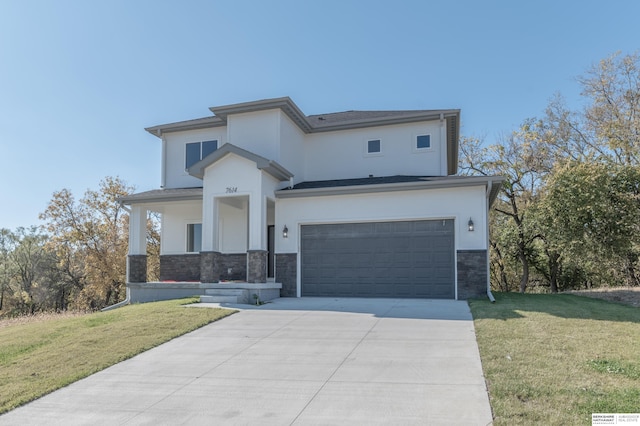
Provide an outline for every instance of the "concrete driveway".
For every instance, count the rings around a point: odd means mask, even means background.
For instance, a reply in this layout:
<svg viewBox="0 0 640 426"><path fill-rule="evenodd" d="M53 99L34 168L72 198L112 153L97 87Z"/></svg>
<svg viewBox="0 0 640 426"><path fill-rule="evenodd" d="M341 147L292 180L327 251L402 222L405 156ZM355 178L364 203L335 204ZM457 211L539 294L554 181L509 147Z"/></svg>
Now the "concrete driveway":
<svg viewBox="0 0 640 426"><path fill-rule="evenodd" d="M488 425L492 419L470 312L466 302L392 299L283 298L258 308L241 305L242 311L91 376L0 417L0 425L46 424L51 425L136 425L225 424L312 425L431 424Z"/></svg>

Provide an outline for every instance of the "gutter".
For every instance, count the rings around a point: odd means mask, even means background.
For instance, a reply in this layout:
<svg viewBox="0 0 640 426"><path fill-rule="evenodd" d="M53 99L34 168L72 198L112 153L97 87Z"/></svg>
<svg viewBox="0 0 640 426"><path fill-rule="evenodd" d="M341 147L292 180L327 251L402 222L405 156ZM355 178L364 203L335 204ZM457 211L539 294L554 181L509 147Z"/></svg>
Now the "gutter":
<svg viewBox="0 0 640 426"><path fill-rule="evenodd" d="M101 312L104 312L116 309L126 305L130 303L130 290L128 286L126 288L126 299L113 305L108 306L102 309L101 308Z"/></svg>
<svg viewBox="0 0 640 426"><path fill-rule="evenodd" d="M489 214L490 208L489 204L490 200L489 199L492 191L493 181L488 180L487 185L486 195L487 205L487 213L485 230L486 234L487 252L487 257L486 261L487 265L487 288L486 292L489 299L491 303L495 303L495 298L491 292L490 283L490 251L489 228Z"/></svg>
<svg viewBox="0 0 640 426"><path fill-rule="evenodd" d="M398 191L430 189L438 189L484 185L491 181L487 177L474 177L436 179L432 178L425 178L429 180L391 183L339 186L334 186L314 188L295 189L291 190L283 189L275 191L275 196L280 199L291 198L323 196L342 195L385 192Z"/></svg>

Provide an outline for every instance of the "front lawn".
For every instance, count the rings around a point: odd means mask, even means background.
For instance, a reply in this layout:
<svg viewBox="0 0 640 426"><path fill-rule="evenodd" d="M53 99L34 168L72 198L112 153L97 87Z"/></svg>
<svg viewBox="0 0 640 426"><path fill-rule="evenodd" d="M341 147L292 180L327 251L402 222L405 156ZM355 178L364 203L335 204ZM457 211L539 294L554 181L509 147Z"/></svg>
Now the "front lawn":
<svg viewBox="0 0 640 426"><path fill-rule="evenodd" d="M199 299L185 299L125 306L115 310L72 317L56 317L24 322L7 322L0 327L0 414L48 393L195 329L235 312L230 310L208 308L199 309L185 308L183 304L195 302Z"/></svg>
<svg viewBox="0 0 640 426"><path fill-rule="evenodd" d="M496 303L492 304L487 300L469 300L474 320L478 343L496 425L591 425L591 413L640 413L640 309L600 300L571 295L546 295L507 293L496 293Z"/></svg>

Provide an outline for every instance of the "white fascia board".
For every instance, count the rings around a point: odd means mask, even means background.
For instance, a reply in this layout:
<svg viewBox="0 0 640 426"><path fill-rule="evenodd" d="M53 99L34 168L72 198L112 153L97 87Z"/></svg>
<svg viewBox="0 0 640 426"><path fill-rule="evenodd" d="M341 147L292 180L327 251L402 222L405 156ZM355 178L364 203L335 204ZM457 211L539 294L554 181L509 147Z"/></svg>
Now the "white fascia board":
<svg viewBox="0 0 640 426"><path fill-rule="evenodd" d="M495 185L501 185L504 180L502 177L495 176L493 177L473 177L454 179L445 179L430 181L407 182L397 183L366 185L360 185L337 187L313 188L293 190L289 189L279 190L275 192L276 198L293 198L356 194L399 191L414 190L463 187L476 186L487 186L490 181Z"/></svg>

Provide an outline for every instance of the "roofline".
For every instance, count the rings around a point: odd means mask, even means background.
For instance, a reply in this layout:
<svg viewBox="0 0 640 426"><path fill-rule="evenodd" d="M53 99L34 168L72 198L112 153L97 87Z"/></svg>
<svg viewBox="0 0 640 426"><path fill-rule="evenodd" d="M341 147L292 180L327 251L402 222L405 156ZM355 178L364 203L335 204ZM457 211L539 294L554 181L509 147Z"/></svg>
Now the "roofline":
<svg viewBox="0 0 640 426"><path fill-rule="evenodd" d="M214 107L209 108L214 114L226 123L228 115L253 112L274 109L280 109L302 130L306 133L312 132L312 127L304 113L299 108L289 97L281 97L241 103Z"/></svg>
<svg viewBox="0 0 640 426"><path fill-rule="evenodd" d="M156 192L149 196L145 196L143 194L133 194L128 196L120 197L116 200L120 203L125 205L154 203L172 201L202 201L203 192L203 188L189 188L190 192L185 194L176 193L164 194L159 194Z"/></svg>
<svg viewBox="0 0 640 426"><path fill-rule="evenodd" d="M375 118L361 119L348 122L315 128L309 133L317 133L334 131L339 130L345 130L369 127L373 127L400 124L424 121L431 121L438 120L442 118L459 117L461 110L429 110L428 112L422 111L417 111L413 114L405 115L401 117Z"/></svg>
<svg viewBox="0 0 640 426"><path fill-rule="evenodd" d="M226 122L215 116L207 117L171 123L144 128L145 130L154 136L161 137L163 133L181 131L204 129L225 126Z"/></svg>
<svg viewBox="0 0 640 426"><path fill-rule="evenodd" d="M309 119L289 97L281 97L214 107L209 108L215 116L153 126L144 129L155 136L161 137L162 133L191 130L226 126L228 115L276 109L282 110L304 133L316 133L399 124L414 122L436 120L442 118L457 117L459 122L460 109L431 110L423 111L416 110L414 114L406 114L401 117L389 117L360 119L327 126L313 127Z"/></svg>
<svg viewBox="0 0 640 426"><path fill-rule="evenodd" d="M282 199L293 198L356 194L386 192L429 189L433 189L476 186L487 186L491 181L491 192L488 196L490 206L500 190L505 179L503 176L470 176L468 177L457 177L426 181L393 183L385 184L359 185L336 187L313 188L301 189L285 189L275 191L275 196Z"/></svg>

